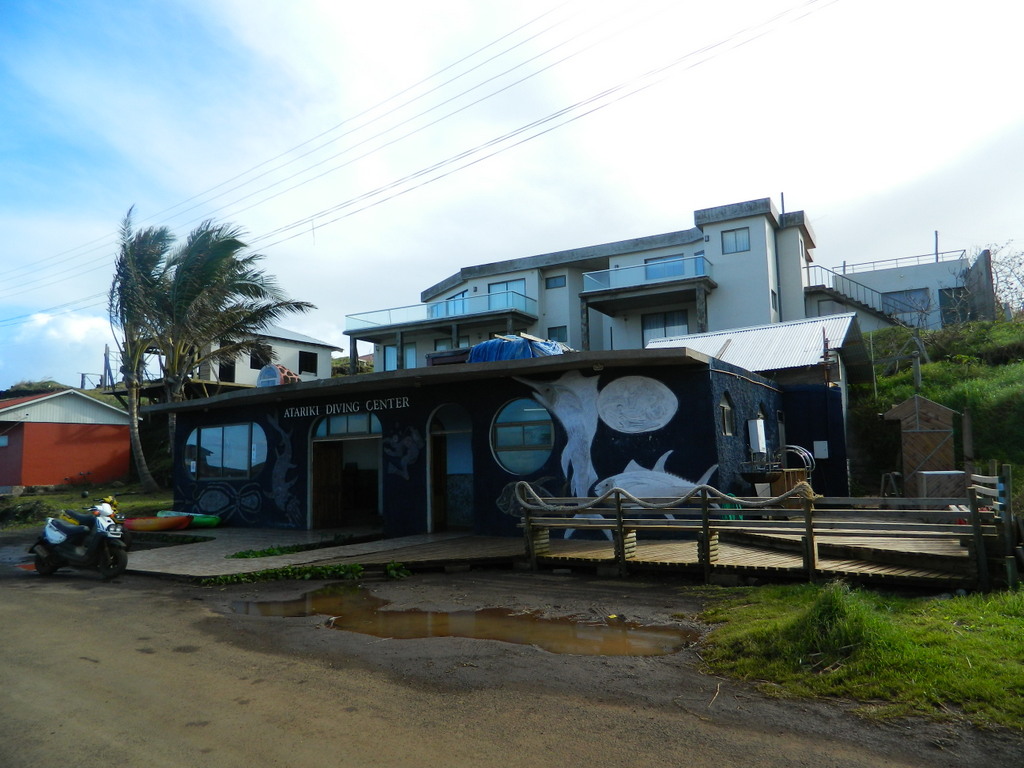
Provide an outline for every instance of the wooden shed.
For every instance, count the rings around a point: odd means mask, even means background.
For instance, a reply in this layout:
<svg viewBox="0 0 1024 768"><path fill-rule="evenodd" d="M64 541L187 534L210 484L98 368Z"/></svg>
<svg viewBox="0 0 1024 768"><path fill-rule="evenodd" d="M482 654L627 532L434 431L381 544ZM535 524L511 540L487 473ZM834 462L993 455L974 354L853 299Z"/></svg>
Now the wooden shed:
<svg viewBox="0 0 1024 768"><path fill-rule="evenodd" d="M901 422L902 469L904 480L904 494L908 496L927 497L943 497L964 496L966 492L966 477L964 472L956 469L954 431L954 419L959 413L920 395L916 395L890 409L883 417L888 420Z"/></svg>
<svg viewBox="0 0 1024 768"><path fill-rule="evenodd" d="M127 413L74 390L65 390L59 392L0 400L0 489L30 486L47 486L68 484L105 483L128 475L130 458L129 419Z"/></svg>

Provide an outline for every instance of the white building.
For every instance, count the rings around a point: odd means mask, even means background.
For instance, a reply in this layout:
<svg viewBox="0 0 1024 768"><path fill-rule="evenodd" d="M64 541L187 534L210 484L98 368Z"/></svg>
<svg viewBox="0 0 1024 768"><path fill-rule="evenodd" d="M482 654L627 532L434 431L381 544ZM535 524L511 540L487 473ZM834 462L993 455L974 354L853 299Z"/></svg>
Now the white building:
<svg viewBox="0 0 1024 768"><path fill-rule="evenodd" d="M256 386L260 371L270 363L282 366L299 377L303 381L330 378L332 354L338 347L302 334L276 326L267 326L259 337L269 345L272 353L270 361L256 354L241 356L232 362L218 364L215 377L210 365L200 366L199 380L215 380L223 384L232 384L244 386Z"/></svg>
<svg viewBox="0 0 1024 768"><path fill-rule="evenodd" d="M861 328L868 331L900 322L938 328L944 322L993 315L991 273L987 257L970 264L964 252L847 267L839 273L813 264L815 236L804 212L779 212L768 198L694 211L693 229L464 268L421 293L421 304L349 315L345 331L354 350L357 341L374 343L376 371L424 366L437 359L437 354L466 348L497 335L521 333L564 342L574 349L602 351L642 348L655 339L855 312Z"/></svg>

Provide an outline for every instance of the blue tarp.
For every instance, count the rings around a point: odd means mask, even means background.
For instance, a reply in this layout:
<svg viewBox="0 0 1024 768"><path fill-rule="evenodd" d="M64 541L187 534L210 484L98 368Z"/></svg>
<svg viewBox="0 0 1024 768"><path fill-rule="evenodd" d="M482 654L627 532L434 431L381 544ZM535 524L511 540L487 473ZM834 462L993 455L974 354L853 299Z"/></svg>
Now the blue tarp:
<svg viewBox="0 0 1024 768"><path fill-rule="evenodd" d="M559 355L563 353L562 345L558 342L552 341L533 341L524 338L508 339L499 338L486 341L475 345L471 348L468 363L521 359L555 355Z"/></svg>

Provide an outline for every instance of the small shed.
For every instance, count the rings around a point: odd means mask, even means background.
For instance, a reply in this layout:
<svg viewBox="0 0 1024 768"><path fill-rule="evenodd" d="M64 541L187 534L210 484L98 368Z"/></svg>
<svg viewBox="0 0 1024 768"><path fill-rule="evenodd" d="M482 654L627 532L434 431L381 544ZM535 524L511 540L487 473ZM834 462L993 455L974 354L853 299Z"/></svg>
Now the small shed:
<svg viewBox="0 0 1024 768"><path fill-rule="evenodd" d="M73 390L0 400L0 491L18 487L107 482L125 477L129 472L130 456L129 417L124 411Z"/></svg>
<svg viewBox="0 0 1024 768"><path fill-rule="evenodd" d="M954 419L959 413L918 394L891 408L883 417L887 420L901 422L902 469L904 478L904 493L909 496L928 497L945 497L964 496L966 492L965 473L955 469Z"/></svg>

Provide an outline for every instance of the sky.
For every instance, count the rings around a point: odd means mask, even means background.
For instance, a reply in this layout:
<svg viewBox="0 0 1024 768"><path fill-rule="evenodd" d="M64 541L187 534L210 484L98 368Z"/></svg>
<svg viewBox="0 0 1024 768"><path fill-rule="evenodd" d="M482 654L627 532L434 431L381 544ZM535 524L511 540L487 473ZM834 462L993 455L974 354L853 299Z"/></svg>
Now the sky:
<svg viewBox="0 0 1024 768"><path fill-rule="evenodd" d="M815 263L829 267L933 252L967 249L1024 241L1024 99L1020 98L1019 30L1024 10L1002 0L722 0L712 3L683 0L378 0L372 4L347 0L0 0L0 391L22 381L54 380L73 386L97 384L106 344L115 347L106 309L120 222L133 205L135 226L168 226L181 240L203 219L235 224L289 297L316 304L315 312L287 317L280 325L348 350L345 315L419 303L420 292L466 266L688 229L696 209L767 197L786 210L804 210L816 234Z"/></svg>

